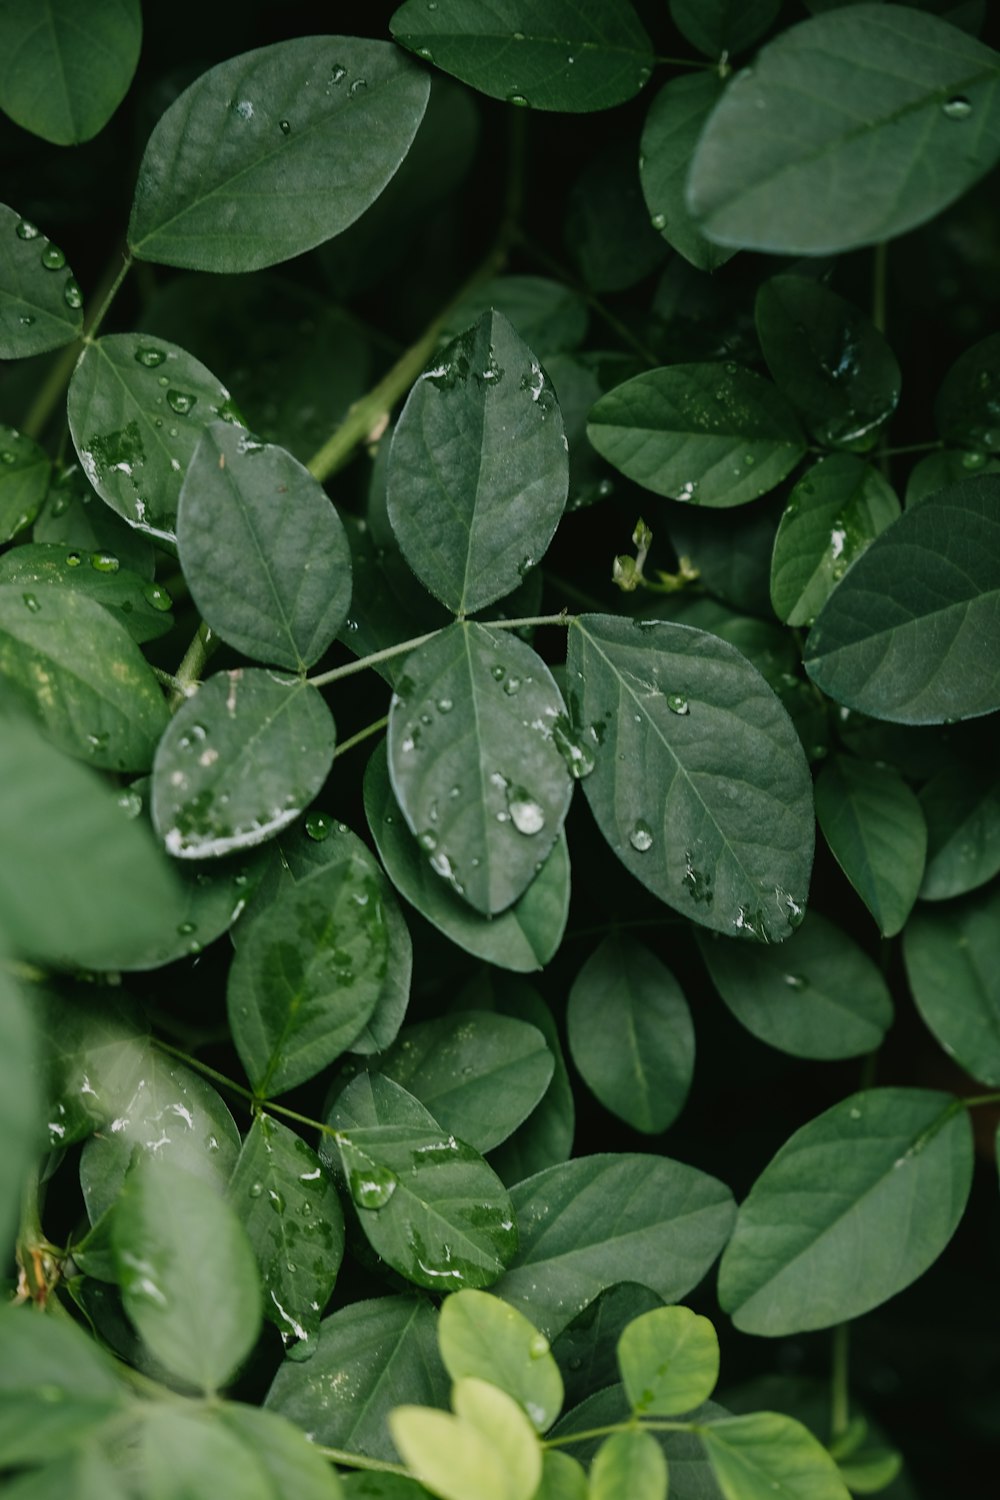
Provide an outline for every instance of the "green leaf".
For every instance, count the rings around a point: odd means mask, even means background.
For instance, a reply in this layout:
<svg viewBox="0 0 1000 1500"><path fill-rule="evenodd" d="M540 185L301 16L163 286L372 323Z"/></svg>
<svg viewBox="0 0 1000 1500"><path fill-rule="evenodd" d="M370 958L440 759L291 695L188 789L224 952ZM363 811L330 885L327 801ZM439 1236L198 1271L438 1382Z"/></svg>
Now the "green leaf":
<svg viewBox="0 0 1000 1500"><path fill-rule="evenodd" d="M468 291L455 306L447 310L441 332L442 339L455 339L469 330L469 326L491 311L499 313L511 324L517 336L543 359L578 348L586 334L589 308L580 293L559 281L530 275L501 275Z"/></svg>
<svg viewBox="0 0 1000 1500"><path fill-rule="evenodd" d="M591 1467L588 1493L592 1500L615 1500L627 1494L631 1500L666 1500L668 1485L667 1463L662 1451L652 1434L638 1430L617 1432L605 1438L594 1457Z"/></svg>
<svg viewBox="0 0 1000 1500"><path fill-rule="evenodd" d="M909 724L938 723L981 715L1000 707L1000 633L995 602L1000 591L1000 479L991 475L969 479L935 494L905 513L873 542L827 602L805 645L805 665L815 683L837 702L880 719Z"/></svg>
<svg viewBox="0 0 1000 1500"><path fill-rule="evenodd" d="M501 313L487 310L474 325L446 346L413 386L393 434L387 477L388 516L405 557L423 584L455 614L472 613L511 593L548 547L563 512L568 492L568 458L561 418L552 385L531 350Z"/></svg>
<svg viewBox="0 0 1000 1500"><path fill-rule="evenodd" d="M158 746L153 771L152 815L154 826L171 854L184 859L201 859L224 855L258 844L295 819L321 789L332 763L335 735L332 716L317 689L301 679L279 677L263 669L239 668L210 677L176 712Z"/></svg>
<svg viewBox="0 0 1000 1500"><path fill-rule="evenodd" d="M23 1192L28 1170L35 1156L41 1134L41 1100L36 1071L40 1039L36 1033L34 1016L13 978L5 970L0 956L0 1136L6 1144L0 1163L0 1243L8 1245L20 1220Z"/></svg>
<svg viewBox="0 0 1000 1500"><path fill-rule="evenodd" d="M261 1317L260 1285L254 1255L247 1235L232 1209L207 1184L171 1163L151 1157L140 1162L127 1179L115 1210L113 1237L124 1304L130 1318L153 1354L178 1376L211 1394L230 1380L256 1341Z"/></svg>
<svg viewBox="0 0 1000 1500"><path fill-rule="evenodd" d="M491 1382L519 1402L537 1430L542 1433L556 1420L563 1401L563 1383L559 1369L549 1350L548 1340L517 1310L489 1293L464 1289L444 1299L437 1332L443 1362L453 1382L471 1376Z"/></svg>
<svg viewBox="0 0 1000 1500"><path fill-rule="evenodd" d="M798 930L778 950L760 946L748 950L745 944L712 936L699 941L702 955L718 992L736 1019L758 1039L796 1057L830 1059L864 1055L878 1049L894 1016L889 989L877 966L843 929L811 910Z"/></svg>
<svg viewBox="0 0 1000 1500"><path fill-rule="evenodd" d="M0 543L8 541L34 521L44 500L49 487L52 465L44 449L12 427L0 424Z"/></svg>
<svg viewBox="0 0 1000 1500"><path fill-rule="evenodd" d="M389 782L384 741L371 756L365 778L365 806L371 832L390 879L417 911L461 948L492 964L521 973L540 969L553 957L561 942L568 914L570 886L568 853L564 831L523 895L503 912L490 918L479 913L445 883L433 869L408 829Z"/></svg>
<svg viewBox="0 0 1000 1500"><path fill-rule="evenodd" d="M93 138L106 124L126 94L138 62L142 36L142 15L139 0L89 0L84 14L74 0L7 0L0 17L0 106L18 125L59 146L76 145Z"/></svg>
<svg viewBox="0 0 1000 1500"><path fill-rule="evenodd" d="M57 543L26 543L0 556L0 583L15 583L32 592L34 585L53 586L82 593L93 599L118 621L138 645L167 633L174 625L169 596L161 586L147 583L139 574L121 566L116 554L101 550L87 554Z"/></svg>
<svg viewBox="0 0 1000 1500"><path fill-rule="evenodd" d="M0 675L29 706L50 739L61 748L97 767L119 771L148 769L158 739L169 719L166 703L151 670L125 628L94 601L81 594L49 588L26 589L18 584L0 584Z"/></svg>
<svg viewBox="0 0 1000 1500"><path fill-rule="evenodd" d="M641 1315L662 1305L659 1297L651 1289L625 1281L604 1291L570 1323L554 1342L553 1352L565 1376L567 1403L586 1402L589 1394L615 1388L621 1399L622 1417L630 1417L631 1409L621 1386L617 1352L618 1341L626 1326ZM559 1421L557 1430L564 1428L566 1417Z"/></svg>
<svg viewBox="0 0 1000 1500"><path fill-rule="evenodd" d="M254 1459L258 1474L270 1482L269 1497L292 1497L296 1500L341 1500L343 1491L337 1471L315 1448L303 1432L278 1414L254 1406L228 1401L218 1407L217 1418L225 1428ZM202 1469L198 1475L198 1483L207 1486L211 1481ZM219 1483L224 1488L232 1483L232 1475L220 1477Z"/></svg>
<svg viewBox="0 0 1000 1500"><path fill-rule="evenodd" d="M920 1276L941 1255L961 1216L971 1183L972 1139L968 1115L947 1094L911 1088L880 1088L856 1094L832 1107L794 1133L760 1175L741 1207L719 1271L719 1301L741 1331L774 1337L828 1326L854 1318L887 1300Z"/></svg>
<svg viewBox="0 0 1000 1500"><path fill-rule="evenodd" d="M204 72L167 110L153 131L141 163L128 231L132 252L141 259L213 272L243 272L260 269L302 254L351 225L380 194L405 158L426 108L430 84L425 74L390 43L349 37L313 36L290 39L237 56Z"/></svg>
<svg viewBox="0 0 1000 1500"><path fill-rule="evenodd" d="M204 429L182 484L177 517L179 558L196 606L207 624L242 655L300 672L315 663L325 652L346 618L351 592L350 550L343 526L323 490L303 466L282 448L261 444L230 424L220 421Z"/></svg>
<svg viewBox="0 0 1000 1500"><path fill-rule="evenodd" d="M533 1500L542 1474L542 1452L533 1428L517 1403L503 1391L485 1381L469 1377L456 1382L451 1396L456 1415L410 1406L400 1407L389 1416L391 1434L409 1469L444 1500L465 1500L474 1493L483 1500Z"/></svg>
<svg viewBox="0 0 1000 1500"><path fill-rule="evenodd" d="M399 1461L390 1438L387 1419L391 1410L405 1401L439 1407L447 1402L450 1383L438 1353L436 1334L438 1315L433 1305L424 1297L394 1296L356 1302L337 1311L321 1323L316 1351L306 1364L286 1360L279 1368L265 1400L265 1409L277 1412L311 1434L313 1442L382 1460Z"/></svg>
<svg viewBox="0 0 1000 1500"><path fill-rule="evenodd" d="M99 499L79 464L73 464L55 478L31 533L35 542L61 544L85 556L93 550L117 557L121 566L130 569L151 584L156 571L156 555L152 539L135 529ZM149 597L155 608L166 610L170 607L170 597L165 589L155 586Z"/></svg>
<svg viewBox="0 0 1000 1500"><path fill-rule="evenodd" d="M71 436L84 471L101 498L129 524L158 540L173 543L180 488L205 426L217 419L238 420L228 391L205 366L180 347L139 334L115 334L88 344L74 370L67 396L67 412Z"/></svg>
<svg viewBox="0 0 1000 1500"><path fill-rule="evenodd" d="M13 209L0 203L0 359L20 359L69 344L81 335L83 322L83 296L61 249ZM4 54L2 40L4 17L0 17L0 89L3 81L2 69L9 60Z"/></svg>
<svg viewBox="0 0 1000 1500"><path fill-rule="evenodd" d="M670 1416L692 1410L710 1398L718 1379L720 1354L717 1335L710 1321L684 1307L675 1306L654 1309L633 1320L623 1331L618 1343L618 1360L624 1385L634 1411L639 1415Z"/></svg>
<svg viewBox="0 0 1000 1500"><path fill-rule="evenodd" d="M946 443L957 447L989 452L1000 452L1000 334L994 334L966 349L949 369L939 390L934 409L936 425Z"/></svg>
<svg viewBox="0 0 1000 1500"><path fill-rule="evenodd" d="M441 0L431 13L423 0L407 0L395 12L389 25L395 41L485 94L517 106L571 113L604 110L634 97L648 81L655 61L648 36L628 0L593 0L585 9L565 0L494 0L487 10L466 5L462 0Z"/></svg>
<svg viewBox="0 0 1000 1500"><path fill-rule="evenodd" d="M982 891L964 901L931 910L919 909L907 925L903 940L903 951L910 988L920 1014L945 1051L974 1077L993 1087L1000 1086L1000 891Z"/></svg>
<svg viewBox="0 0 1000 1500"><path fill-rule="evenodd" d="M758 498L779 483L802 457L806 446L796 416L775 387L759 375L731 361L724 364L678 364L642 373L609 391L593 407L586 432L597 451L630 478L658 495L711 507L730 508Z"/></svg>
<svg viewBox="0 0 1000 1500"><path fill-rule="evenodd" d="M258 1262L264 1294L264 1315L277 1327L286 1346L297 1339L309 1354L317 1335L323 1310L336 1282L344 1247L344 1222L338 1196L316 1153L293 1131L270 1116L258 1114L246 1138L228 1188L228 1196L246 1230Z"/></svg>
<svg viewBox="0 0 1000 1500"><path fill-rule="evenodd" d="M223 1424L221 1402L218 1408L176 1405L157 1402L148 1404L144 1411L138 1467L145 1480L144 1491L160 1500L180 1500L232 1488L244 1500L272 1500L275 1492L257 1456Z"/></svg>
<svg viewBox="0 0 1000 1500"><path fill-rule="evenodd" d="M848 1491L828 1450L800 1423L789 1417L771 1412L759 1412L748 1415L724 1418L699 1427L698 1432L725 1500L772 1500L776 1491L787 1500L849 1500Z"/></svg>
<svg viewBox="0 0 1000 1500"><path fill-rule="evenodd" d="M115 1119L133 1093L148 1057L146 1032L138 1025L114 990L91 986L70 988L63 985L57 990L48 987L37 996L35 1018L41 1049L45 1116L50 1146L54 1149L84 1139Z"/></svg>
<svg viewBox="0 0 1000 1500"><path fill-rule="evenodd" d="M674 23L691 44L714 60L725 54L735 54L749 47L770 28L780 8L781 0L670 0L669 10Z"/></svg>
<svg viewBox="0 0 1000 1500"><path fill-rule="evenodd" d="M767 364L778 387L801 416L810 433L821 445L861 452L870 450L898 404L901 380L899 364L880 331L858 308L811 277L781 274L764 281L757 294L755 311L757 332Z"/></svg>
<svg viewBox="0 0 1000 1500"><path fill-rule="evenodd" d="M112 1361L71 1319L41 1316L35 1308L7 1306L0 1310L0 1464L6 1467L24 1463L41 1463L75 1447L91 1430L124 1405L125 1394Z"/></svg>
<svg viewBox="0 0 1000 1500"><path fill-rule="evenodd" d="M510 906L529 886L554 846L568 808L574 784L553 732L566 710L550 670L536 653L512 633L475 622L457 622L409 654L390 709L387 750L392 787L404 815L436 874L478 911L490 916Z"/></svg>
<svg viewBox="0 0 1000 1500"><path fill-rule="evenodd" d="M809 469L793 488L779 526L772 555L770 593L775 614L789 625L810 625L849 567L879 533L899 517L900 507L896 496L878 470L848 454L827 457Z"/></svg>
<svg viewBox="0 0 1000 1500"><path fill-rule="evenodd" d="M916 463L907 478L905 494L905 504L909 509L930 495L955 484L973 473L1000 474L1000 460L990 458L978 451L963 451L952 449L941 449L930 453Z"/></svg>
<svg viewBox="0 0 1000 1500"><path fill-rule="evenodd" d="M664 1301L676 1301L700 1282L728 1236L735 1211L729 1190L715 1178L668 1158L651 1155L609 1154L584 1157L547 1169L515 1187L511 1194L520 1234L520 1249L515 1262L495 1290L552 1339L606 1288L625 1280L649 1287Z"/></svg>
<svg viewBox="0 0 1000 1500"><path fill-rule="evenodd" d="M351 860L324 868L305 880L283 888L241 942L228 976L227 1001L231 1032L241 1061L258 1097L280 1094L312 1077L345 1051L371 1016L383 986L387 962L388 937L376 881L362 862Z"/></svg>
<svg viewBox="0 0 1000 1500"><path fill-rule="evenodd" d="M555 1449L547 1449L543 1454L542 1481L532 1500L588 1500L589 1489L587 1473L579 1463L567 1454Z"/></svg>
<svg viewBox="0 0 1000 1500"><path fill-rule="evenodd" d="M639 163L642 190L654 229L695 268L709 273L728 261L736 251L718 246L704 236L689 213L685 199L685 183L690 159L703 127L722 94L724 84L714 73L696 73L674 78L659 91L648 113L641 138Z"/></svg>
<svg viewBox="0 0 1000 1500"><path fill-rule="evenodd" d="M450 617L441 605L419 584L391 534L384 539L369 521L345 514L343 521L350 548L353 585L350 617L340 631L340 641L357 657L371 655L450 623ZM386 681L394 684L403 673L403 658L398 656L375 664L375 668ZM384 443L380 447L380 455L388 452Z"/></svg>
<svg viewBox="0 0 1000 1500"><path fill-rule="evenodd" d="M823 766L815 787L816 811L820 828L839 865L872 914L884 938L901 932L917 896L923 876L928 832L920 803L898 772L888 766L838 754Z"/></svg>
<svg viewBox="0 0 1000 1500"><path fill-rule="evenodd" d="M805 904L813 847L812 791L804 754L789 717L762 677L736 649L714 635L665 621L636 622L605 615L582 615L571 626L567 665L575 725L595 742L596 770L584 781L585 794L603 834L626 868L655 894L700 925L759 941L781 941L798 925Z"/></svg>
<svg viewBox="0 0 1000 1500"><path fill-rule="evenodd" d="M937 18L901 6L852 6L792 26L763 48L752 67L734 77L702 137L691 166L688 204L707 235L719 243L778 253L827 254L883 241L932 218L989 170L1000 155L1000 102L997 53Z"/></svg>
<svg viewBox="0 0 1000 1500"><path fill-rule="evenodd" d="M1000 870L1000 784L994 770L964 761L943 769L923 786L919 796L928 831L927 858L919 895L922 900L942 900L965 894L992 879Z"/></svg>
<svg viewBox="0 0 1000 1500"><path fill-rule="evenodd" d="M593 1428L628 1427L634 1420L626 1395L619 1382L590 1394L557 1424L553 1434L572 1441L566 1448L581 1462L591 1462L601 1438L590 1435ZM669 1465L670 1500L723 1500L715 1482L702 1446L694 1431L657 1431L656 1437ZM698 1423L729 1414L716 1403L710 1402L690 1415L691 1420Z"/></svg>
<svg viewBox="0 0 1000 1500"><path fill-rule="evenodd" d="M584 165L567 199L564 237L579 268L582 281L593 292L619 292L636 286L669 259L669 247L651 224L642 189L635 138L619 134ZM626 364L630 371L637 367L634 359Z"/></svg>
<svg viewBox="0 0 1000 1500"><path fill-rule="evenodd" d="M568 1041L573 1060L590 1089L607 1109L638 1131L658 1135L674 1121L684 1106L694 1070L695 1035L689 1009L676 979L652 952L628 937L615 935L606 938L583 965L570 991L567 1015Z"/></svg>

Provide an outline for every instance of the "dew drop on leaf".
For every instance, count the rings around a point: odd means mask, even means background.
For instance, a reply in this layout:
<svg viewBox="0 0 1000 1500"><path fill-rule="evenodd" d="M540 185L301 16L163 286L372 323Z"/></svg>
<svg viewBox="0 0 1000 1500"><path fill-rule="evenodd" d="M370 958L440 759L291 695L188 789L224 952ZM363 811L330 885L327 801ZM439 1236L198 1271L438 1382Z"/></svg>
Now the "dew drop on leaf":
<svg viewBox="0 0 1000 1500"><path fill-rule="evenodd" d="M24 593L22 597L25 605L28 610L33 613L39 612L41 606L36 596L30 593Z"/></svg>
<svg viewBox="0 0 1000 1500"><path fill-rule="evenodd" d="M110 574L118 571L120 566L119 559L113 553L97 551L90 554L90 564L96 571Z"/></svg>
<svg viewBox="0 0 1000 1500"><path fill-rule="evenodd" d="M524 835L534 835L541 831L545 823L545 815L541 805L522 787L513 787L508 790L507 800L510 819L516 829Z"/></svg>
<svg viewBox="0 0 1000 1500"><path fill-rule="evenodd" d="M36 239L39 235L39 231L36 225L25 219L21 219L16 226L16 233L19 238L26 241Z"/></svg>
<svg viewBox="0 0 1000 1500"><path fill-rule="evenodd" d="M529 1355L532 1360L536 1360L544 1357L549 1351L550 1347L549 1340L541 1333L536 1333L531 1339L529 1345Z"/></svg>
<svg viewBox="0 0 1000 1500"><path fill-rule="evenodd" d="M787 973L783 976L785 985L794 990L800 990L804 988L807 983L803 975Z"/></svg>
<svg viewBox="0 0 1000 1500"><path fill-rule="evenodd" d="M166 352L153 346L140 346L134 353L134 360L145 368L156 368L166 360Z"/></svg>
<svg viewBox="0 0 1000 1500"><path fill-rule="evenodd" d="M972 112L973 106L966 96L956 95L947 100L942 106L942 111L947 118L957 120L967 118Z"/></svg>
<svg viewBox="0 0 1000 1500"><path fill-rule="evenodd" d="M71 277L66 280L64 288L64 300L69 308L77 310L83 306L83 294L75 278Z"/></svg>
<svg viewBox="0 0 1000 1500"><path fill-rule="evenodd" d="M398 1178L391 1169L373 1163L366 1171L354 1169L349 1173L349 1188L352 1199L359 1208L370 1210L379 1210L389 1202L398 1185Z"/></svg>
<svg viewBox="0 0 1000 1500"><path fill-rule="evenodd" d="M174 412L180 415L188 415L196 403L196 398L193 394L174 389L168 389L166 397L168 404Z"/></svg>
<svg viewBox="0 0 1000 1500"><path fill-rule="evenodd" d="M65 266L65 256L60 248L49 242L42 251L41 262L44 268L50 270L59 270Z"/></svg>
<svg viewBox="0 0 1000 1500"><path fill-rule="evenodd" d="M285 119L279 120L279 127L282 133L286 135L289 135L291 131L291 126L289 121Z"/></svg>
<svg viewBox="0 0 1000 1500"><path fill-rule="evenodd" d="M320 812L309 813L305 821L305 829L308 836L316 842L323 842L328 836L332 827L332 821L327 815Z"/></svg>
<svg viewBox="0 0 1000 1500"><path fill-rule="evenodd" d="M581 779L591 773L595 766L595 758L589 747L577 733L565 715L559 715L552 724L552 738L570 773L576 779Z"/></svg>
<svg viewBox="0 0 1000 1500"><path fill-rule="evenodd" d="M647 852L653 844L653 835L650 826L644 820L639 819L634 824L629 834L629 842L636 851L642 853Z"/></svg>
<svg viewBox="0 0 1000 1500"><path fill-rule="evenodd" d="M172 605L172 601L167 591L157 584L148 584L143 589L143 595L147 602L154 608L160 611L168 611Z"/></svg>
<svg viewBox="0 0 1000 1500"><path fill-rule="evenodd" d="M529 107L529 100L523 95L517 92L507 95L507 102L516 107L525 108Z"/></svg>
<svg viewBox="0 0 1000 1500"><path fill-rule="evenodd" d="M681 694L672 693L667 695L666 699L668 707L674 714L682 716L690 713L688 700Z"/></svg>

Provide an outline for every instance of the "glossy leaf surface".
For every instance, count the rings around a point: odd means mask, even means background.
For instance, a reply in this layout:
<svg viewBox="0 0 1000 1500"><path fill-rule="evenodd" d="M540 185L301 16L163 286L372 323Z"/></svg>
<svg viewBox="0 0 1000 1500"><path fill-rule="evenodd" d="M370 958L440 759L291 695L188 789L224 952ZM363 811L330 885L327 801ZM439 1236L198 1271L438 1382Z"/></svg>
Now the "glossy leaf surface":
<svg viewBox="0 0 1000 1500"><path fill-rule="evenodd" d="M617 1352L624 1385L636 1414L667 1416L692 1410L710 1398L718 1379L719 1365L718 1338L710 1321L687 1308L677 1306L652 1310L629 1322L618 1341Z"/></svg>
<svg viewBox="0 0 1000 1500"><path fill-rule="evenodd" d="M38 227L5 204L0 204L0 359L19 359L66 345L79 336L83 324L82 295L61 249L41 233ZM3 70L9 59L0 60L0 90L3 83ZM0 16L0 58L2 54L3 16Z"/></svg>
<svg viewBox="0 0 1000 1500"><path fill-rule="evenodd" d="M884 936L893 936L902 929L917 896L922 880L927 841L926 825L919 800L895 769L847 756L836 756L825 764L816 782L816 810L820 828L841 868L871 912Z"/></svg>
<svg viewBox="0 0 1000 1500"><path fill-rule="evenodd" d="M640 146L640 173L643 194L652 225L674 249L699 270L710 272L725 263L735 252L707 239L690 215L685 198L686 171L694 148L706 121L723 93L722 81L709 72L681 76L666 83L655 98L646 118Z"/></svg>
<svg viewBox="0 0 1000 1500"><path fill-rule="evenodd" d="M446 1298L441 1307L438 1335L442 1359L453 1381L472 1376L488 1380L518 1401L538 1431L543 1433L558 1416L563 1396L563 1384L559 1369L550 1352L547 1339L516 1309L489 1293L465 1289Z"/></svg>
<svg viewBox="0 0 1000 1500"><path fill-rule="evenodd" d="M948 1055L954 1058L969 1074L994 1088L1000 1084L1000 895L993 889L933 910L919 908L904 932L903 949L909 983L920 1014Z"/></svg>
<svg viewBox="0 0 1000 1500"><path fill-rule="evenodd" d="M85 12L72 0L9 0L0 17L0 106L17 124L56 145L69 146L89 140L101 130L126 94L138 61L142 35L142 16L139 0L89 0Z"/></svg>

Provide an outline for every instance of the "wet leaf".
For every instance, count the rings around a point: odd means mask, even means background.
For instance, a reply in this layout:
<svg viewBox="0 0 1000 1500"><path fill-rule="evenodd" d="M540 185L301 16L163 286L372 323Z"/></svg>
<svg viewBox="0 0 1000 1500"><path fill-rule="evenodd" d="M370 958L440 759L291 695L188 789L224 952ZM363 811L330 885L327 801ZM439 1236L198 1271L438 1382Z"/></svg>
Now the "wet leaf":
<svg viewBox="0 0 1000 1500"><path fill-rule="evenodd" d="M517 1400L539 1432L545 1432L557 1417L562 1404L563 1384L559 1369L550 1352L547 1340L522 1314L499 1298L480 1291L462 1290L444 1299L437 1332L442 1358L453 1381L472 1376L487 1380Z"/></svg>
<svg viewBox="0 0 1000 1500"><path fill-rule="evenodd" d="M927 828L927 858L919 894L921 899L939 901L965 894L992 879L1000 870L1000 787L996 773L987 767L961 761L955 765L943 768L922 787L919 796Z"/></svg>
<svg viewBox="0 0 1000 1500"><path fill-rule="evenodd" d="M1000 335L994 334L967 348L946 373L935 403L935 422L946 443L980 452L1000 452Z"/></svg>
<svg viewBox="0 0 1000 1500"><path fill-rule="evenodd" d="M84 14L74 0L8 0L0 16L0 107L19 125L55 145L68 146L91 140L107 123L129 88L139 57L142 35L142 15L139 0L89 0Z"/></svg>
<svg viewBox="0 0 1000 1500"><path fill-rule="evenodd" d="M736 251L716 245L705 237L689 213L685 198L685 186L691 155L708 117L723 93L723 83L714 73L696 73L671 79L657 95L647 115L640 146L640 172L643 194L653 226L676 251L699 270L711 272L729 260Z"/></svg>
<svg viewBox="0 0 1000 1500"><path fill-rule="evenodd" d="M0 359L20 359L69 344L81 334L83 322L83 297L62 250L44 235L36 225L5 204L0 204ZM2 46L3 15L0 20L0 92L3 87L4 68L10 64Z"/></svg>
<svg viewBox="0 0 1000 1500"><path fill-rule="evenodd" d="M167 633L175 624L170 609L170 596L161 586L148 583L141 575L121 566L117 554L104 550L85 551L56 543L26 543L4 554L0 559L0 583L12 583L30 591L37 585L73 590L93 599L118 621L138 645Z"/></svg>
<svg viewBox="0 0 1000 1500"><path fill-rule="evenodd" d="M52 466L48 456L39 445L12 427L0 424L0 543L8 541L34 521L48 491Z"/></svg>

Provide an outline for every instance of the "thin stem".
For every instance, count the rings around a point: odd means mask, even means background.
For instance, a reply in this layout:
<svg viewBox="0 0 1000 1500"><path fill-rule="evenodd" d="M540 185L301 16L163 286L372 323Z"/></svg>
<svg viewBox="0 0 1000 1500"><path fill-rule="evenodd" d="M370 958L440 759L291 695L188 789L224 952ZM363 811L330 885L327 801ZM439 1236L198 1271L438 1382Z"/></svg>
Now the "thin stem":
<svg viewBox="0 0 1000 1500"><path fill-rule="evenodd" d="M882 456L890 457L919 452L926 452L942 450L945 446L943 439L905 445L885 447L882 451Z"/></svg>
<svg viewBox="0 0 1000 1500"><path fill-rule="evenodd" d="M994 1092L982 1095L964 1097L958 1101L962 1107L969 1108L987 1105L993 1105L1000 1104L1000 1092Z"/></svg>
<svg viewBox="0 0 1000 1500"><path fill-rule="evenodd" d="M183 685L179 681L177 677L165 671L150 664L150 670L161 685L169 689L173 695L180 699L187 695Z"/></svg>
<svg viewBox="0 0 1000 1500"><path fill-rule="evenodd" d="M843 1322L834 1327L832 1343L831 1394L830 1421L832 1443L845 1434L850 1422L849 1399L849 1323Z"/></svg>
<svg viewBox="0 0 1000 1500"><path fill-rule="evenodd" d="M288 1107L260 1098L251 1090L183 1050L159 1038L153 1038L152 1043L156 1048L210 1079L220 1087L226 1089L249 1103L253 1114L262 1112L282 1116L305 1126L336 1138L342 1133L325 1123L304 1115Z"/></svg>
<svg viewBox="0 0 1000 1500"><path fill-rule="evenodd" d="M334 759L339 757L385 728L388 724L388 716L383 716L338 745L334 753Z"/></svg>
<svg viewBox="0 0 1000 1500"><path fill-rule="evenodd" d="M87 344L91 343L100 327L103 323L112 304L132 265L131 253L125 250L122 264L105 289L105 284L101 285L95 295L95 301L100 298L97 312L86 320L83 341Z"/></svg>
<svg viewBox="0 0 1000 1500"><path fill-rule="evenodd" d="M440 631L432 631L424 634L315 676L307 680L315 687L323 687L400 655L407 654L434 638ZM507 630L541 626L569 626L575 618L562 611L562 614L483 622L493 628Z"/></svg>
<svg viewBox="0 0 1000 1500"><path fill-rule="evenodd" d="M176 684L170 707L176 709L186 698L191 696L199 682L205 666L217 647L218 641L206 624L201 622L181 662L176 675Z"/></svg>
<svg viewBox="0 0 1000 1500"><path fill-rule="evenodd" d="M634 1419L632 1420L606 1425L542 1440L542 1446L546 1448L555 1448L612 1435L624 1431L633 1430L698 1432L698 1424L681 1421Z"/></svg>
<svg viewBox="0 0 1000 1500"><path fill-rule="evenodd" d="M311 1444L315 1451L331 1462L361 1470L371 1470L409 1477L409 1471L402 1465L357 1454L342 1449L329 1447L318 1444Z"/></svg>
<svg viewBox="0 0 1000 1500"><path fill-rule="evenodd" d="M655 62L659 65L697 69L715 69L719 65L715 62L704 59L695 60L661 55L656 55Z"/></svg>

